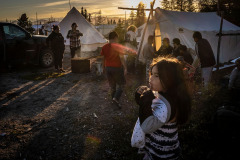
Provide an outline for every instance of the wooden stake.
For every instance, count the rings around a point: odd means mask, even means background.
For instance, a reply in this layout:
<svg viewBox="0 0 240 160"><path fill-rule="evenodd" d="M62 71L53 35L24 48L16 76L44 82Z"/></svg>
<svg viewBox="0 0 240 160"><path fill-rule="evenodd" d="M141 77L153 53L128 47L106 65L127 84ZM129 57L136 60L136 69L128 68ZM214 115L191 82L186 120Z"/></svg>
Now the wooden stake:
<svg viewBox="0 0 240 160"><path fill-rule="evenodd" d="M146 32L147 26L149 22L151 14L151 10L148 17L148 19L145 26L144 25L144 30L141 41L139 47L137 55L136 64L135 64L136 66L139 61L139 58L141 51L144 39L145 34ZM152 8L154 6L155 2L155 0L152 2Z"/></svg>
<svg viewBox="0 0 240 160"><path fill-rule="evenodd" d="M223 19L224 13L222 10L221 15L221 20L219 34L218 44L217 53L217 72L219 69L219 63L220 51L221 43L222 31Z"/></svg>

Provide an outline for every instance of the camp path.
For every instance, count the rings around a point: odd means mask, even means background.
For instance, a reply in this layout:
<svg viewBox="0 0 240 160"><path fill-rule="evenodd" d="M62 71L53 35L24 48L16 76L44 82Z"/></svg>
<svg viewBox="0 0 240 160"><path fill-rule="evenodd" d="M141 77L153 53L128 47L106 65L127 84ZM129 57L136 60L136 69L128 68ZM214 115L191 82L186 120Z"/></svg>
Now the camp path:
<svg viewBox="0 0 240 160"><path fill-rule="evenodd" d="M136 157L136 152L131 149L130 145L131 131L134 126L137 111L136 106L133 102L133 97L131 93L127 91L123 94L122 101L122 109L118 108L111 103L108 84L106 78L102 77L97 77L93 72L84 74L75 74L70 72L70 58L67 54L64 58L64 66L66 72L57 76L40 80L33 80L25 79L37 74L35 69L22 69L1 75L0 96L0 159L96 159L120 159L131 156L132 152ZM53 75L53 68L48 69L37 69L39 75L46 73ZM129 91L133 85L135 80L134 76L127 77L131 83L128 88Z"/></svg>

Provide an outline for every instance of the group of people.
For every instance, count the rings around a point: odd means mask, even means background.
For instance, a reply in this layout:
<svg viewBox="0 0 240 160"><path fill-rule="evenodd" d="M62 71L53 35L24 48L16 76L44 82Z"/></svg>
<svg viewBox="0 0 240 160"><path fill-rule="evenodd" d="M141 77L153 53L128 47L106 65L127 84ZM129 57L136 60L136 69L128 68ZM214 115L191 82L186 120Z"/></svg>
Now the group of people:
<svg viewBox="0 0 240 160"><path fill-rule="evenodd" d="M196 67L198 63L200 64L204 86L208 85L210 80L212 69L215 64L215 60L212 49L208 41L202 38L201 32L194 32L193 38L196 43L195 53L196 57L193 58L194 51L181 44L178 38L173 38L173 48L170 44L170 40L164 37L162 47L156 52L153 46L154 40L154 36L148 36L148 42L143 49L143 54L146 61L147 74L149 86L141 86L136 90L135 97L136 102L139 106L139 117L135 125L131 141L132 146L139 148L139 153L145 153L144 160L165 159L180 159L181 155L178 137L178 125L185 123L189 117L191 109L191 96L189 92L187 80L184 70L186 66L190 69ZM113 49L113 43L118 43L118 34L112 31L109 35L109 43L103 46L101 53L104 56L103 61L104 67L111 90L112 102L120 106L119 102L123 89L124 84L126 83L125 76L127 72L126 62L125 62L122 54Z"/></svg>
<svg viewBox="0 0 240 160"><path fill-rule="evenodd" d="M202 79L204 86L207 87L211 79L212 70L214 65L216 64L214 56L213 51L210 44L206 39L202 38L202 34L199 32L194 32L193 37L193 38L196 43L195 48L195 52L192 48L187 48L186 46L181 44L180 39L176 38L172 39L173 48L170 44L170 42L169 38L164 38L162 42L162 46L160 47L158 51L155 51L154 46L153 48L154 38L151 34L148 38L148 43L144 46L143 50L143 54L146 62L146 71L147 75L146 76L148 82L148 79L149 67L152 62L153 58L165 56L169 56L174 57L183 62L185 65L189 70L188 74L192 75L194 69L200 66L201 67Z"/></svg>
<svg viewBox="0 0 240 160"><path fill-rule="evenodd" d="M65 72L62 65L63 61L63 56L65 48L64 42L64 38L60 32L60 28L58 25L54 25L52 28L52 30L51 34L47 37L46 41L47 45L52 51L54 55L54 62L56 71L61 72ZM72 28L73 29L69 30L66 38L70 39L70 46L71 54L71 58L74 58L75 56L76 51L81 49L80 36L84 36L83 35L79 30L77 30L78 25L74 22L71 26Z"/></svg>

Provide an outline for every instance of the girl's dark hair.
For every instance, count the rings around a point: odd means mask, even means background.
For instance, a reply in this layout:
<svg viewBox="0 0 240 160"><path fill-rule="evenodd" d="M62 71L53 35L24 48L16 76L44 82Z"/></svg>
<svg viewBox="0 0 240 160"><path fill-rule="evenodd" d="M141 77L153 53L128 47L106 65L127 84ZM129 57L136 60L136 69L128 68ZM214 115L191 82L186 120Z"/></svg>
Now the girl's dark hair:
<svg viewBox="0 0 240 160"><path fill-rule="evenodd" d="M170 57L159 57L158 59L154 59L154 60L151 66L151 71L154 66L157 66L159 78L164 87L165 91L164 93L161 93L169 102L171 106L171 114L170 121L174 119L176 119L177 124L181 124L186 123L189 118L191 110L191 97L189 93L183 71L183 68L180 62L176 58Z"/></svg>

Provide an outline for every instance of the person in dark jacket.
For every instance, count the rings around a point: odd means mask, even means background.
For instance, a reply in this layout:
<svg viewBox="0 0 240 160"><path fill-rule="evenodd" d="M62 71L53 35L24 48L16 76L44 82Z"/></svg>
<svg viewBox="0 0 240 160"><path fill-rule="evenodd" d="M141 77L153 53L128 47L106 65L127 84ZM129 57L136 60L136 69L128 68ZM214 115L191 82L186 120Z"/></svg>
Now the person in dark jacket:
<svg viewBox="0 0 240 160"><path fill-rule="evenodd" d="M180 45L181 47L180 39L176 38L174 38L173 41L173 56L176 57L180 56Z"/></svg>
<svg viewBox="0 0 240 160"><path fill-rule="evenodd" d="M193 61L193 59L191 55L191 53L189 53L186 46L185 45L181 45L179 48L179 56L182 56L184 59L184 61L191 65L192 65Z"/></svg>
<svg viewBox="0 0 240 160"><path fill-rule="evenodd" d="M200 60L201 69L203 82L204 82L204 87L207 87L209 83L211 80L212 71L213 67L216 63L213 51L209 42L205 39L203 39L201 33L197 31L193 33L193 38L196 43L195 48L196 53Z"/></svg>
<svg viewBox="0 0 240 160"><path fill-rule="evenodd" d="M164 38L163 40L163 44L160 48L156 53L158 56L164 56L171 55L173 50L173 48L170 44L170 42L168 38Z"/></svg>
<svg viewBox="0 0 240 160"><path fill-rule="evenodd" d="M44 29L44 25L42 25L42 26L39 30L39 35L44 35L44 31L43 33Z"/></svg>
<svg viewBox="0 0 240 160"><path fill-rule="evenodd" d="M55 68L57 71L64 72L63 67L62 69L63 54L65 49L64 40L64 39L61 33L59 33L60 29L60 27L56 25L54 26L53 27L53 32L48 36L46 41L48 46L49 46L54 54L54 58Z"/></svg>
<svg viewBox="0 0 240 160"><path fill-rule="evenodd" d="M232 101L234 102L238 102L240 104L239 96L240 94L240 59L237 59L235 63L236 64L236 68L233 69L230 75L228 88L229 88Z"/></svg>

